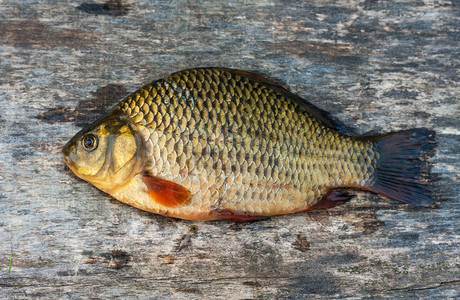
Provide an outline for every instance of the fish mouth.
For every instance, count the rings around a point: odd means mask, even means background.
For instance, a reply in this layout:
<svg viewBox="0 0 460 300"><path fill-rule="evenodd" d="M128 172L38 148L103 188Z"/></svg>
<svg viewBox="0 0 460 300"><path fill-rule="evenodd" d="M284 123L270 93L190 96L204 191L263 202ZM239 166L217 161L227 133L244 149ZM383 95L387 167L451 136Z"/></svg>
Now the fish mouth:
<svg viewBox="0 0 460 300"><path fill-rule="evenodd" d="M61 151L62 151L63 157L66 164L72 171L73 172L75 173L75 169L74 162L71 158L70 155L72 151L72 145L71 140L64 145L64 146Z"/></svg>
<svg viewBox="0 0 460 300"><path fill-rule="evenodd" d="M68 156L70 152L69 147L69 143L66 143L62 149L61 151L65 159L67 159Z"/></svg>
<svg viewBox="0 0 460 300"><path fill-rule="evenodd" d="M70 157L64 154L64 160L67 166L73 171L73 162L70 158Z"/></svg>
<svg viewBox="0 0 460 300"><path fill-rule="evenodd" d="M64 161L69 169L78 177L84 180L91 182L89 176L86 176L82 174L78 171L78 168L75 162L71 157L73 147L70 142L64 146L62 150Z"/></svg>

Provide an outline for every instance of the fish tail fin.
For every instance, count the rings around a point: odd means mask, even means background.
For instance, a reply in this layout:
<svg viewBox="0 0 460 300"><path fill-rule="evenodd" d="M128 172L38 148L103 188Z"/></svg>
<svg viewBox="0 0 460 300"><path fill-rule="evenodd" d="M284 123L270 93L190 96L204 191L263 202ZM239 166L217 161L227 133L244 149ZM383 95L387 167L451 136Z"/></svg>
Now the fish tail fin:
<svg viewBox="0 0 460 300"><path fill-rule="evenodd" d="M369 187L371 191L382 195L392 199L417 206L432 206L434 202L432 191L429 184L433 179L430 173L431 169L431 163L426 160L430 158L434 155L434 150L436 145L435 132L431 130L423 128L418 128L390 133L382 136L372 137L374 144L374 148L379 154L379 158L376 164L375 170L372 181Z"/></svg>

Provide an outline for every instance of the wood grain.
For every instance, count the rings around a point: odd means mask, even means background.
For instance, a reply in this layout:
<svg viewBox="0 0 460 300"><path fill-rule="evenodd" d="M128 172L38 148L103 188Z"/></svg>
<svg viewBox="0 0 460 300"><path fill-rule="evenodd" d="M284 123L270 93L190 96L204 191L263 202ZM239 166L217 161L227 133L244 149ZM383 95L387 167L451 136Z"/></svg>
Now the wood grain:
<svg viewBox="0 0 460 300"><path fill-rule="evenodd" d="M59 1L0 1L0 224L0 298L119 298L212 299L397 298L460 298L459 221L460 138L459 33L459 8L455 1L214 1L210 2L150 1L111 2ZM440 199L435 209L413 208L360 191L352 202L329 210L274 217L268 220L247 223L215 222L200 223L166 218L144 212L118 202L77 178L65 167L59 150L78 130L99 116L129 92L153 80L175 71L198 66L220 66L254 71L277 80L344 122L358 134L421 127L433 128L438 134L438 146L433 168L439 179L434 185ZM8 273L11 245L13 249L12 273Z"/></svg>

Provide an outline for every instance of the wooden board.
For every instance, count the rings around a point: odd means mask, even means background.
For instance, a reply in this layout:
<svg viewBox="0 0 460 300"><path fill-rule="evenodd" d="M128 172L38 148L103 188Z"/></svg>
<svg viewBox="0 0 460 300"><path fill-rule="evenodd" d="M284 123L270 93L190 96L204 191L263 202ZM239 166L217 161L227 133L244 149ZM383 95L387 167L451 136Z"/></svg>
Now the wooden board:
<svg viewBox="0 0 460 300"><path fill-rule="evenodd" d="M70 1L1 1L0 6L0 181L0 298L88 298L243 299L364 298L456 298L460 297L459 222L460 137L459 80L459 7L452 1L209 1L133 1L117 6L115 0L104 7L102 2ZM118 202L77 178L64 166L60 149L78 130L99 116L129 92L152 80L178 70L199 66L221 66L249 70L274 78L355 129L355 133L378 132L427 126L438 132L438 145L434 169L440 179L434 184L441 201L435 209L414 208L362 192L350 203L333 209L278 217L251 223L213 222L202 223L172 219L147 213Z"/></svg>

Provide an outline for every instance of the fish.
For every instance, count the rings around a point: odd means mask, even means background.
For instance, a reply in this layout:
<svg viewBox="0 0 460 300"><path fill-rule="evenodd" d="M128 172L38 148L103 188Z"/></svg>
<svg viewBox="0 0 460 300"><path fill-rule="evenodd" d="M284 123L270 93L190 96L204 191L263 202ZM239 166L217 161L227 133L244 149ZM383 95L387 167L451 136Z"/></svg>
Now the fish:
<svg viewBox="0 0 460 300"><path fill-rule="evenodd" d="M175 218L204 221L213 220L255 220L277 215L294 213L321 208L330 208L354 198L349 189L369 191L390 199L417 206L433 207L435 200L430 183L432 179L430 158L434 156L436 144L436 132L426 128L416 128L376 135L355 135L327 112L315 106L272 80L251 72L226 68L211 67L182 70L148 84L128 96L99 119L76 134L62 149L66 164L75 175L122 202L146 211Z"/></svg>

